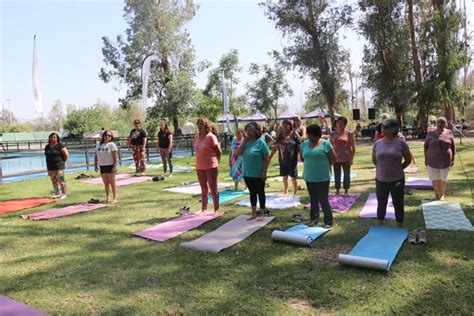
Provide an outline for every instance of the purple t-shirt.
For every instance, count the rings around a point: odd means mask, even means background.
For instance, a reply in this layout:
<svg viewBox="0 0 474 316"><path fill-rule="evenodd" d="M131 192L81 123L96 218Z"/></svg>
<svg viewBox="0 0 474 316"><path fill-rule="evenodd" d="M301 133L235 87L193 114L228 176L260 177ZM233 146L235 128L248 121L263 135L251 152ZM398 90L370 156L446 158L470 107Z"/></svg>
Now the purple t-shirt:
<svg viewBox="0 0 474 316"><path fill-rule="evenodd" d="M408 144L403 140L396 137L392 143L385 143L383 139L376 141L373 146L373 152L375 153L376 161L376 179L383 182L392 182L397 181L404 178L404 172L402 164L403 152L408 149Z"/></svg>
<svg viewBox="0 0 474 316"><path fill-rule="evenodd" d="M434 131L429 132L426 137L424 145L425 151L425 161L427 165L433 168L440 169L444 169L450 167L452 161L454 161L455 151L455 146L453 134L451 130L446 129L439 135Z"/></svg>

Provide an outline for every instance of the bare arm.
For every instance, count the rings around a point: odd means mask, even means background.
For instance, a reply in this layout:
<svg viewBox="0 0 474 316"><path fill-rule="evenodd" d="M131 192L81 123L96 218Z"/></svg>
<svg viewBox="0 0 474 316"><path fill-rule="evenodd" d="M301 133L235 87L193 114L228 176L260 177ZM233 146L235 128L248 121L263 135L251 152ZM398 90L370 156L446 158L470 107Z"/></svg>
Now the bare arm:
<svg viewBox="0 0 474 316"><path fill-rule="evenodd" d="M68 153L67 149L64 147L63 149L62 147L61 153L63 160L63 161L67 161L68 159L69 154Z"/></svg>
<svg viewBox="0 0 474 316"><path fill-rule="evenodd" d="M356 146L354 134L355 133L351 133L350 140L351 154L352 154L351 158L351 162L352 162L355 156L356 150Z"/></svg>
<svg viewBox="0 0 474 316"><path fill-rule="evenodd" d="M264 155L264 163L262 173L262 180L265 181L266 181L267 177L267 172L270 161L269 154L267 153L265 154Z"/></svg>
<svg viewBox="0 0 474 316"><path fill-rule="evenodd" d="M328 152L328 158L331 165L335 164L333 163L337 160L336 156L337 157L335 152L333 148L332 150Z"/></svg>
<svg viewBox="0 0 474 316"><path fill-rule="evenodd" d="M111 152L113 163L113 172L116 172L117 155L117 151L113 151Z"/></svg>
<svg viewBox="0 0 474 316"><path fill-rule="evenodd" d="M169 151L171 151L173 147L173 136L171 133L168 137L169 141L169 148L168 146Z"/></svg>
<svg viewBox="0 0 474 316"><path fill-rule="evenodd" d="M277 150L278 152L278 146L276 143L273 147L272 145L272 149L271 152L269 156L269 161L271 161L273 157L276 152Z"/></svg>
<svg viewBox="0 0 474 316"><path fill-rule="evenodd" d="M157 138L156 151L160 150L159 149L160 142L160 138L158 135Z"/></svg>
<svg viewBox="0 0 474 316"><path fill-rule="evenodd" d="M426 158L427 156L427 151L429 147L429 143L428 134L426 138L425 137L424 146L424 152L425 162L425 166L427 166L427 162Z"/></svg>
<svg viewBox="0 0 474 316"><path fill-rule="evenodd" d="M242 155L245 149L245 146L247 142L247 139L244 139L242 143L240 145L236 153L234 154L237 156L238 156Z"/></svg>
<svg viewBox="0 0 474 316"><path fill-rule="evenodd" d="M402 165L403 169L404 169L410 165L412 161L412 154L409 148L407 147L403 152L404 163L403 161Z"/></svg>

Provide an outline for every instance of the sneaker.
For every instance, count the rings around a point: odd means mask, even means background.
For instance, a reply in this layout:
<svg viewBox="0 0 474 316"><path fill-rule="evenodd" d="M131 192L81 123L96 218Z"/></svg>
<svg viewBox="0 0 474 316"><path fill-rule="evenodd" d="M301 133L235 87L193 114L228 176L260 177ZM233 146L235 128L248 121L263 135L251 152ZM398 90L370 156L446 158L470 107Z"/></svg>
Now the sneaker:
<svg viewBox="0 0 474 316"><path fill-rule="evenodd" d="M418 243L418 230L412 230L414 231L410 231L408 238L408 240L411 244L415 244Z"/></svg>
<svg viewBox="0 0 474 316"><path fill-rule="evenodd" d="M332 228L332 224L326 224L322 227L329 230L333 229Z"/></svg>
<svg viewBox="0 0 474 316"><path fill-rule="evenodd" d="M59 199L66 199L67 197L67 195L65 194L61 194L59 197Z"/></svg>
<svg viewBox="0 0 474 316"><path fill-rule="evenodd" d="M417 241L418 244L426 244L427 240L426 239L426 232L423 230L418 230L417 237L418 240Z"/></svg>
<svg viewBox="0 0 474 316"><path fill-rule="evenodd" d="M318 220L313 220L307 225L310 227L312 227L317 226L318 222Z"/></svg>
<svg viewBox="0 0 474 316"><path fill-rule="evenodd" d="M53 193L51 196L52 199L56 199L61 197L61 194L57 193Z"/></svg>

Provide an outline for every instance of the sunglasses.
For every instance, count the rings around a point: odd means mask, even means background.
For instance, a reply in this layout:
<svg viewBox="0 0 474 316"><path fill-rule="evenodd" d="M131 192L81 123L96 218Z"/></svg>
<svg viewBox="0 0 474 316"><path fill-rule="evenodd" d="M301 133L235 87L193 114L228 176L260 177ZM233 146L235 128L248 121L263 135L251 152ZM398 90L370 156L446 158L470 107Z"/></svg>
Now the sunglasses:
<svg viewBox="0 0 474 316"><path fill-rule="evenodd" d="M108 134L103 135L106 137L112 137L114 135Z"/></svg>

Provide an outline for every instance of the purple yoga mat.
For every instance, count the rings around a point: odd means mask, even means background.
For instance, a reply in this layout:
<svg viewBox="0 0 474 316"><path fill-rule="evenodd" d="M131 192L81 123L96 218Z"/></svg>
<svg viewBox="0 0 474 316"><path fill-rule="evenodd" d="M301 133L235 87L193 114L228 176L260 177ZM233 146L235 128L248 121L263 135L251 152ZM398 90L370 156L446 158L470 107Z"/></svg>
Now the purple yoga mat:
<svg viewBox="0 0 474 316"><path fill-rule="evenodd" d="M378 206L377 200L376 193L370 193L367 200L360 213L359 216L363 218L377 218L377 204ZM386 214L385 219L395 220L395 213L393 205L391 196L389 195Z"/></svg>
<svg viewBox="0 0 474 316"><path fill-rule="evenodd" d="M151 181L153 177L147 176L140 176L138 177L132 177L123 179L116 181L116 185L117 187L124 186L132 184L144 182L149 181Z"/></svg>
<svg viewBox="0 0 474 316"><path fill-rule="evenodd" d="M165 241L175 237L194 228L198 227L208 221L212 220L216 218L224 215L224 212L219 211L214 214L214 212L199 213L197 214L193 213L184 215L180 217L174 219L160 224L140 232L134 233L134 235L156 241Z"/></svg>
<svg viewBox="0 0 474 316"><path fill-rule="evenodd" d="M405 183L405 187L408 188L422 190L431 190L433 189L432 182L429 178L422 178L408 177Z"/></svg>
<svg viewBox="0 0 474 316"><path fill-rule="evenodd" d="M103 183L102 179L100 176L97 178L90 179L82 181L81 181L82 183L91 184L98 184L102 185ZM116 174L115 178L117 182L117 180L129 178L133 176L133 174Z"/></svg>
<svg viewBox="0 0 474 316"><path fill-rule="evenodd" d="M42 312L29 306L11 299L5 296L0 295L0 316L19 316L23 315L32 316L47 316L48 314Z"/></svg>
<svg viewBox="0 0 474 316"><path fill-rule="evenodd" d="M62 208L51 209L41 212L30 214L20 216L24 219L43 220L67 216L85 212L89 212L99 208L102 208L108 206L105 204L98 204L84 203L86 204L73 205Z"/></svg>
<svg viewBox="0 0 474 316"><path fill-rule="evenodd" d="M360 193L355 193L357 194L350 194L346 196L342 195L337 196L334 194L329 194L329 201L331 208L332 211L335 212L344 213L348 211L361 195ZM309 203L304 207L306 208L310 208L311 203Z"/></svg>

